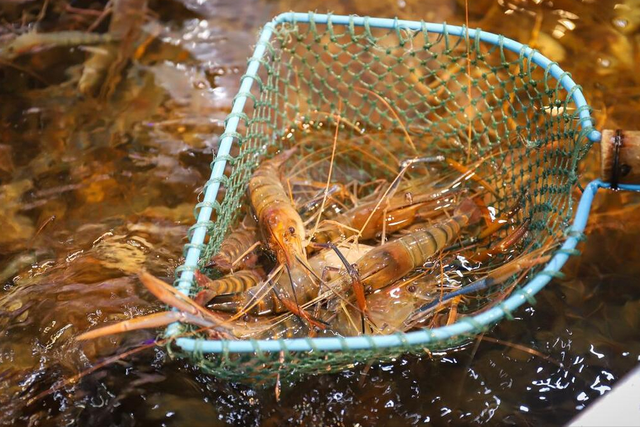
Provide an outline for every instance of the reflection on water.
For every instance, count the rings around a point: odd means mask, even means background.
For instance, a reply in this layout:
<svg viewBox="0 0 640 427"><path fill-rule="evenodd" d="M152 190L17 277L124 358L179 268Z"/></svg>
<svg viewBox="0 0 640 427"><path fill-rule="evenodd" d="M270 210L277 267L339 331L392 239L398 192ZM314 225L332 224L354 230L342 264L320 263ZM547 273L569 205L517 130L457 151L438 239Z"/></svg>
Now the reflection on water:
<svg viewBox="0 0 640 427"><path fill-rule="evenodd" d="M162 307L131 275L142 267L168 280L180 259L198 190L207 177L209 163L260 25L278 12L293 9L390 16L460 24L464 22L464 1L267 2L185 0L152 5L156 13L144 29L158 35L141 58L127 70L127 80L106 104L79 96L72 81L85 54L76 49L58 48L19 58L14 65L0 67L0 214L3 226L0 236L0 278L4 289L0 297L0 400L3 404L2 422L29 425L284 425L415 425L431 422L438 424L562 424L603 393L636 364L640 355L640 290L634 278L640 274L639 258L638 198L624 193L599 195L584 255L569 264L566 279L557 280L538 296L538 305L518 311L516 320L503 323L469 346L436 359L409 357L384 366L364 366L340 374L311 378L294 385L284 384L280 402L276 402L273 390L256 390L219 381L183 361L169 360L163 348L149 349L98 370L47 395L46 390L116 352L132 349L154 337L155 332L142 331L79 345L72 337L96 324L154 312ZM600 126L633 129L639 97L637 72L640 17L634 1L583 1L469 0L471 25L529 43L560 62L584 88ZM7 23L38 15L40 4L22 2L5 5ZM598 173L594 155L585 163L585 181ZM65 6L55 3L44 17L43 26ZM11 30L3 26L0 38Z"/></svg>

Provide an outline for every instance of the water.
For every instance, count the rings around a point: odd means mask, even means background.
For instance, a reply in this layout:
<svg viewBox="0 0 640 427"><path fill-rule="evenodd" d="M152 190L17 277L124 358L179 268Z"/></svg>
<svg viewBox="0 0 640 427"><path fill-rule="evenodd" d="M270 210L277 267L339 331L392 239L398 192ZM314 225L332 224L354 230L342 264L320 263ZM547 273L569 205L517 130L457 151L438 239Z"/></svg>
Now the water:
<svg viewBox="0 0 640 427"><path fill-rule="evenodd" d="M434 359L409 357L384 366L362 367L344 373L311 378L295 384L285 384L278 402L273 389L257 390L216 380L183 361L169 359L162 348L149 349L100 369L47 395L49 388L95 365L97 360L136 347L156 334L147 330L80 345L72 338L100 321L121 319L158 310L162 307L131 275L141 268L168 279L179 262L197 193L208 174L208 165L259 26L275 14L291 9L390 16L456 24L464 23L464 1L271 2L185 0L154 5L162 43L152 42L139 65L129 69L125 88L104 105L79 97L73 85L65 84L85 56L76 49L60 48L17 59L16 65L30 70L31 76L14 67L0 67L0 211L4 225L0 238L0 277L3 287L0 297L0 380L3 424L32 425L367 425L474 424L562 425L612 387L640 358L640 288L635 279L640 272L638 197L623 193L598 194L582 257L573 259L565 270L567 278L555 281L537 297L536 306L518 311L516 320L505 322L465 348ZM536 44L541 51L558 60L584 88L600 127L633 129L640 93L637 89L638 12L610 1L470 1L470 25ZM37 17L41 4L25 2L2 5L2 14L8 22L18 22L22 15ZM57 13L79 25L85 22L53 1L41 25L55 25ZM598 173L594 155L585 164L585 182Z"/></svg>

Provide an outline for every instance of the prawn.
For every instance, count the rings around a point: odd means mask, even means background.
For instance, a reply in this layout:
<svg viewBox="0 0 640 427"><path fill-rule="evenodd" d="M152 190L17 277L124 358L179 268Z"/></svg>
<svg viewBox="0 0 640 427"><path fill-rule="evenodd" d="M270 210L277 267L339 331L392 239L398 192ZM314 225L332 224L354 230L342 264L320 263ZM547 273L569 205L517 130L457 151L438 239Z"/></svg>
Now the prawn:
<svg viewBox="0 0 640 427"><path fill-rule="evenodd" d="M477 293L489 287L493 287L503 283L514 275L549 260L550 256L540 256L540 250L531 254L517 258L495 269L476 281L440 296L436 289L442 284L442 276L434 277L422 272L415 276L400 281L379 291L367 296L368 311L367 313L372 324L376 325L375 333L386 334L400 332L406 332L425 320L426 316L447 302L471 293ZM356 326L344 320L352 316L353 308L339 312L337 316L339 320L333 329L344 335L356 335L360 332ZM454 277L465 274L458 270Z"/></svg>
<svg viewBox="0 0 640 427"><path fill-rule="evenodd" d="M424 271L415 276L400 281L366 297L367 305L367 314L371 325L376 325L372 332L380 334L402 332L406 331L404 321L420 306L431 299L431 292L438 285L439 279L428 276ZM340 311L336 317L334 330L341 334L347 336L361 334L362 330L349 320L358 314L353 308L349 307Z"/></svg>
<svg viewBox="0 0 640 427"><path fill-rule="evenodd" d="M224 239L217 254L211 257L210 263L206 267L215 267L223 273L227 273L234 270L241 270L253 268L256 265L257 257L254 251L259 244L257 227L253 224L247 223L251 221L251 217L249 214L239 228L235 230Z"/></svg>
<svg viewBox="0 0 640 427"><path fill-rule="evenodd" d="M250 179L248 184L250 200L259 225L265 236L269 248L275 252L278 260L288 267L292 267L295 259L305 262L307 258L303 245L306 234L303 222L295 208L282 183L280 176L280 170L282 166L294 153L296 149L294 148L283 152L271 159L264 162L259 166Z"/></svg>
<svg viewBox="0 0 640 427"><path fill-rule="evenodd" d="M443 199L462 190L458 188L453 189L448 185L441 189L433 191L422 191L426 188L433 187L434 183L426 179L415 179L398 188L399 194L394 195L384 204L377 199L373 200L367 200L363 203L334 218L331 223L340 223L340 227L326 228L316 233L313 237L313 242L321 244L331 242L358 234L364 240L373 239L384 228L386 233L393 233L411 225L419 218L421 209L430 204Z"/></svg>
<svg viewBox="0 0 640 427"><path fill-rule="evenodd" d="M208 306L213 309L221 311L242 312L259 315L282 313L288 309L282 303L282 297L288 297L293 293L292 289L295 288L299 304L303 304L315 298L318 294L320 288L298 264L290 270L290 275L281 274L270 291L265 292L264 286L255 286L242 293L227 297L216 297ZM324 250L309 259L308 263L312 272L324 281L335 280L340 273L343 262L333 251ZM347 263L354 262L374 248L362 243L345 250Z"/></svg>
<svg viewBox="0 0 640 427"><path fill-rule="evenodd" d="M272 288L274 297L278 299L283 307L317 326L322 327L316 322L299 306L297 283L292 276L292 271L297 263L307 268L307 255L304 249L306 232L303 221L294 206L283 185L281 178L281 167L297 149L294 147L262 163L256 170L250 179L248 185L250 201L260 227L270 249L275 252L278 262L285 266L289 278L290 289L282 289L276 285ZM306 270L299 270L306 274Z"/></svg>
<svg viewBox="0 0 640 427"><path fill-rule="evenodd" d="M475 203L467 198L457 207L453 217L440 222L426 229L417 231L386 243L371 250L356 262L353 267L357 271L364 293L369 294L394 282L424 264L434 255L456 239L463 227L475 223L482 217ZM319 299L329 298L333 294L342 294L347 292L352 282L351 275L344 275L327 284L331 291L322 294ZM363 296L354 295L356 298L362 300Z"/></svg>

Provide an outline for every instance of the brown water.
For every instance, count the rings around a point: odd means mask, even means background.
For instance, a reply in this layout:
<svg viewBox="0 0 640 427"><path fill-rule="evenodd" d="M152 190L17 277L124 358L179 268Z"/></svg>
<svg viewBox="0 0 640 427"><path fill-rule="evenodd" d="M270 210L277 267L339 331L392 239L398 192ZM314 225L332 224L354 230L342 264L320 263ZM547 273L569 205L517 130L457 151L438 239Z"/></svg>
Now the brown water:
<svg viewBox="0 0 640 427"><path fill-rule="evenodd" d="M582 248L584 255L569 264L566 279L556 280L537 297L538 305L518 311L516 320L502 323L474 345L437 359L409 357L389 364L307 379L295 384L284 384L279 403L272 389L258 390L219 381L183 361L169 359L162 348L151 349L112 364L43 397L38 396L105 357L132 348L155 336L155 332L139 332L81 345L73 337L98 323L153 312L162 307L131 275L142 267L168 279L179 261L197 194L207 176L209 163L259 27L277 13L288 10L367 14L459 24L464 22L464 1L305 1L185 1L151 3L159 39L150 43L140 63L128 69L126 82L106 104L80 97L71 81L85 55L77 49L58 48L19 58L12 66L0 66L0 217L0 277L3 288L0 298L0 398L3 424L32 425L358 425L483 424L562 425L614 385L640 359L640 251L637 244L640 234L640 198L624 193L599 194L589 228L591 237ZM600 127L634 129L640 95L636 70L640 53L640 9L613 8L619 1L470 1L470 25L531 43L562 64L584 88ZM96 16L82 17L62 10L61 2L51 2L41 24L44 29L60 26L85 28ZM26 1L0 4L5 34L10 22L34 21L43 4ZM597 173L595 156L586 163L585 183ZM70 2L74 7L88 7L90 2Z"/></svg>

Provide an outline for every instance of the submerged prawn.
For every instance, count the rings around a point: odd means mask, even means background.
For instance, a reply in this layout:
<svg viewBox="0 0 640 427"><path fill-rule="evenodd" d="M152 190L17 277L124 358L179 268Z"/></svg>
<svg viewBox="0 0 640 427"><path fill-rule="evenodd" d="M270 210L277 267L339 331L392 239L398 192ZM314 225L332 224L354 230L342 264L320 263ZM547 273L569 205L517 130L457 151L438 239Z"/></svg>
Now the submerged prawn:
<svg viewBox="0 0 640 427"><path fill-rule="evenodd" d="M281 288L280 283L275 283L272 288L273 294L286 309L310 323L322 328L322 325L315 320L299 306L298 291L295 281L292 275L295 265L300 264L306 267L307 257L304 249L306 232L303 221L295 208L282 183L281 176L281 168L297 149L293 148L280 153L273 158L262 163L256 170L250 179L248 185L249 198L260 228L270 249L275 252L278 261L285 267L287 274L290 278L290 293L285 289Z"/></svg>
<svg viewBox="0 0 640 427"><path fill-rule="evenodd" d="M372 332L385 334L407 331L416 325L408 321L419 309L437 301L444 302L473 291L474 287L459 287L461 277L477 274L482 262L491 256L507 256L513 246L521 241L527 229L527 221L502 240L495 247L472 258L476 267L459 262L459 258L450 255L436 267L400 281L370 294L366 298L370 323L375 326ZM493 286L503 283L515 274L547 260L549 258L538 257L539 251L500 265L485 275L482 282L488 286ZM360 334L361 330L352 322L344 321L358 314L351 306L346 308L338 313L337 332L344 335ZM447 288L452 291L443 296ZM475 292L480 291L477 283ZM434 275L434 271L440 273Z"/></svg>
<svg viewBox="0 0 640 427"><path fill-rule="evenodd" d="M426 302L433 300L432 292L437 286L439 281L437 277L428 276L424 272L419 275L396 283L367 296L367 315L374 333L385 334L400 332L407 330L403 326L404 322L418 307ZM358 335L364 332L353 320L359 316L358 310L351 307L345 307L337 313L335 324L335 331L345 336Z"/></svg>
<svg viewBox="0 0 640 427"><path fill-rule="evenodd" d="M395 189L389 188L394 195L382 201L377 197L368 197L360 204L339 215L329 222L331 226L337 223L338 227L324 227L313 236L313 242L322 244L335 241L355 235L364 240L375 238L379 233L384 232L390 234L410 226L420 217L421 210L435 203L439 203L448 197L460 192L463 188L454 185L460 181L457 179L438 189L433 190L435 184L431 177L412 179L401 184Z"/></svg>

